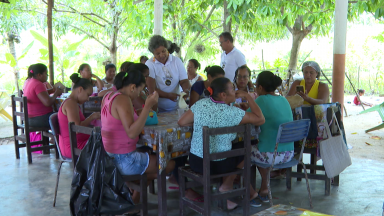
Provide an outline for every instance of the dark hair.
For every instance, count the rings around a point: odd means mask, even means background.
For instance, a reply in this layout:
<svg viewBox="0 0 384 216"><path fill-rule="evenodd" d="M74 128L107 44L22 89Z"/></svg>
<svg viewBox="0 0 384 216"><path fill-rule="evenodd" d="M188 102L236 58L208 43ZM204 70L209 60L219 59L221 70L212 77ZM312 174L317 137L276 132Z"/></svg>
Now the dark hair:
<svg viewBox="0 0 384 216"><path fill-rule="evenodd" d="M132 62L126 61L122 63L120 67L120 72L127 72L129 67L133 64L135 63Z"/></svg>
<svg viewBox="0 0 384 216"><path fill-rule="evenodd" d="M82 79L78 73L73 73L70 77L70 78L74 84L73 87L73 89L75 89L79 87L81 87L85 90L89 88L92 88L93 86L91 81L87 79L83 78Z"/></svg>
<svg viewBox="0 0 384 216"><path fill-rule="evenodd" d="M148 66L144 64L140 63L135 63L131 65L128 69L128 71L134 70L138 70L142 72L143 73L146 71L144 70L149 70Z"/></svg>
<svg viewBox="0 0 384 216"><path fill-rule="evenodd" d="M224 41L229 40L232 44L234 40L233 39L232 35L228 32L224 32L220 34L219 37L219 38L222 37L224 38L222 39L226 40Z"/></svg>
<svg viewBox="0 0 384 216"><path fill-rule="evenodd" d="M117 90L124 88L122 87L128 86L132 84L136 85L137 87L143 84L145 85L145 78L141 71L137 70L130 70L127 72L121 72L116 75L114 82L114 84Z"/></svg>
<svg viewBox="0 0 384 216"><path fill-rule="evenodd" d="M365 93L365 90L363 89L358 89L358 93Z"/></svg>
<svg viewBox="0 0 384 216"><path fill-rule="evenodd" d="M114 64L110 63L111 64L107 64L105 67L105 72L106 72L111 68L115 68L116 70L116 66Z"/></svg>
<svg viewBox="0 0 384 216"><path fill-rule="evenodd" d="M146 62L149 58L146 56L141 56L139 60L140 62L145 59Z"/></svg>
<svg viewBox="0 0 384 216"><path fill-rule="evenodd" d="M180 47L177 46L177 44L173 43L170 41L168 41L163 37L159 35L155 35L151 37L148 46L148 50L152 53L158 48L161 46L165 47L171 55L174 51L178 52L180 51Z"/></svg>
<svg viewBox="0 0 384 216"><path fill-rule="evenodd" d="M213 66L209 66L205 68L205 72L213 78L217 77L219 75L225 75L225 71L219 66L215 65Z"/></svg>
<svg viewBox="0 0 384 216"><path fill-rule="evenodd" d="M257 85L261 85L265 90L267 92L271 92L276 90L278 86L280 86L282 83L282 79L278 76L274 75L272 72L268 71L262 71L262 72L258 74L257 79L256 81Z"/></svg>
<svg viewBox="0 0 384 216"><path fill-rule="evenodd" d="M227 84L232 82L227 78L225 77L221 77L216 79L211 82L210 87L211 87L213 92L212 93L211 97L215 99L217 99L219 94L223 92L227 92Z"/></svg>
<svg viewBox="0 0 384 216"><path fill-rule="evenodd" d="M179 53L180 52L180 48L176 43L172 43L172 42L168 40L169 41L167 41L169 45L168 45L167 49L170 54L171 54L175 52Z"/></svg>
<svg viewBox="0 0 384 216"><path fill-rule="evenodd" d="M84 71L84 68L88 66L91 70L91 68L90 65L86 63L84 63L80 65L78 71L79 74L83 69Z"/></svg>
<svg viewBox="0 0 384 216"><path fill-rule="evenodd" d="M195 68L200 69L201 67L200 63L195 59L190 59L189 62L192 62L194 64Z"/></svg>
<svg viewBox="0 0 384 216"><path fill-rule="evenodd" d="M27 70L27 79L29 79L33 77L33 73L31 73L32 67L32 65L30 65Z"/></svg>
<svg viewBox="0 0 384 216"><path fill-rule="evenodd" d="M240 67L236 69L234 79L235 84L237 82L237 78L238 72L240 69L246 69L248 71L249 75L249 79L251 79L251 70L245 65L241 66Z"/></svg>
<svg viewBox="0 0 384 216"><path fill-rule="evenodd" d="M36 77L38 74L42 74L48 70L47 66L46 65L41 63L36 63L38 64L33 64L29 66L28 71L28 78Z"/></svg>

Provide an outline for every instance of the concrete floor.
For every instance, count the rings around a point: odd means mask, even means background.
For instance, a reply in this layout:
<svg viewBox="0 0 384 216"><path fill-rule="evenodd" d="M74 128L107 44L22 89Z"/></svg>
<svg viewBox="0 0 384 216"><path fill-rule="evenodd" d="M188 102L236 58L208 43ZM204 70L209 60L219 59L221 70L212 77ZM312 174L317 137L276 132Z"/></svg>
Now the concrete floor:
<svg viewBox="0 0 384 216"><path fill-rule="evenodd" d="M70 186L72 174L72 166L65 162L62 167L57 199L56 207L52 207L56 177L59 161L55 159L53 152L50 156L34 154L32 165L28 165L25 150L21 150L21 159L15 159L14 148L13 144L0 145L0 216L38 216L45 215L66 216L70 215L69 210L69 202ZM365 159L353 159L353 165L346 169L340 176L340 187L332 186L330 196L324 196L324 182L317 180L310 180L310 185L314 207L313 211L336 215L381 215L384 198L384 181L383 164L376 161ZM287 191L285 185L285 180L272 180L271 185L275 204L285 204L309 209L309 205L305 181L299 182L293 181L292 187L292 191ZM168 216L174 216L179 215L178 206L178 191L170 189L168 197ZM156 195L149 195L149 215L157 215L157 199ZM241 207L233 211L227 213L215 208L213 215L224 215L233 216L242 214ZM251 213L253 214L269 207L269 203L264 203L262 207L258 208L251 207ZM260 176L258 175L257 183L260 184ZM188 215L198 215L191 211Z"/></svg>

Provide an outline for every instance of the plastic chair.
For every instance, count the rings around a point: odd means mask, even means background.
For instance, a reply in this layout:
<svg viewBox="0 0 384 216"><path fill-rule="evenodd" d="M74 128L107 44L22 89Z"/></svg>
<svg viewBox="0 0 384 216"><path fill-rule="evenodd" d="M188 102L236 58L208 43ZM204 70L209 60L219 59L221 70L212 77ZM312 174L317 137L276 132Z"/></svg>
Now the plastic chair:
<svg viewBox="0 0 384 216"><path fill-rule="evenodd" d="M305 145L302 146L300 153L298 157L292 158L292 160L286 163L274 165L275 159L277 153L278 143L283 143L292 142L302 140L304 144L306 142L306 138L308 134L311 120L307 119L302 120L298 120L282 124L279 126L274 153L274 156L272 160L272 164L256 163L252 163L257 166L263 168L269 168L267 173L268 189L268 195L269 201L271 206L273 206L270 184L270 173L274 168L278 169L291 168L299 164L303 166L305 175L308 193L310 204L311 209L312 207L312 203L309 184L306 167L302 161L302 157Z"/></svg>
<svg viewBox="0 0 384 216"><path fill-rule="evenodd" d="M64 157L61 153L59 142L60 129L58 119L58 115L59 114L55 113L51 115L49 119L49 123L51 128L52 134L54 135L54 139L57 147L60 159L61 160L60 163L58 170L56 184L55 188L55 192L53 204L53 207L55 207L56 199L57 195L57 191L59 182L60 172L62 165L65 162L72 162L72 160L73 159Z"/></svg>
<svg viewBox="0 0 384 216"><path fill-rule="evenodd" d="M366 132L364 133L372 132L370 131L378 130L384 128L384 101L382 104L378 105L375 106L368 109L364 111L360 112L360 114L366 113L374 111L378 111L381 118L383 122L379 125L374 127L364 131Z"/></svg>

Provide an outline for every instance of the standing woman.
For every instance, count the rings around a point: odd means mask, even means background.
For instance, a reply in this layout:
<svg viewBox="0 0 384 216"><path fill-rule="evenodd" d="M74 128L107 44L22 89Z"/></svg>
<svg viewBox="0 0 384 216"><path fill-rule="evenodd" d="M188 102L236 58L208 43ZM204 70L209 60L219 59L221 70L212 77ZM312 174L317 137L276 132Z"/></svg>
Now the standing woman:
<svg viewBox="0 0 384 216"><path fill-rule="evenodd" d="M288 96L292 96L296 94L300 95L304 100L304 104L311 105L321 104L328 103L330 94L329 89L327 84L323 83L318 80L320 76L321 69L318 63L314 61L308 61L303 63L302 68L304 79L300 81L301 80L294 81L287 95ZM304 92L296 91L296 86L300 86L298 85L303 86Z"/></svg>
<svg viewBox="0 0 384 216"><path fill-rule="evenodd" d="M191 91L189 107L190 107L194 104L199 100L203 98L209 98L210 95L207 89L211 84L211 82L217 78L226 76L225 75L225 73L223 69L219 66L213 66L205 68L205 72L207 73L207 80L203 81L198 81L192 86Z"/></svg>
<svg viewBox="0 0 384 216"><path fill-rule="evenodd" d="M53 112L52 106L55 102L56 98L62 94L63 90L58 87L52 96L49 96L48 92L44 83L47 82L48 77L48 73L47 66L43 64L40 63L29 66L29 73L33 74L29 81L25 86L24 90L24 94L27 98L29 125L32 127L39 127L50 128L49 121L49 117Z"/></svg>
<svg viewBox="0 0 384 216"><path fill-rule="evenodd" d="M147 80L147 84L149 92L152 93L156 90L159 94L158 107L159 112L168 112L176 110L178 106L177 102L180 91L179 85L181 86L184 92L189 96L190 85L186 71L183 64L179 58L172 55L173 52L181 49L174 43L170 44L166 39L159 35L155 35L150 39L148 47L149 51L153 53L154 57L146 62L149 69L149 76Z"/></svg>
<svg viewBox="0 0 384 216"><path fill-rule="evenodd" d="M201 67L200 63L195 59L190 59L187 66L188 78L189 81L191 86L197 81L202 81L203 79L196 71Z"/></svg>
<svg viewBox="0 0 384 216"><path fill-rule="evenodd" d="M78 70L78 72L81 76L83 78L90 80L94 88L95 86L99 89L97 90L100 91L102 90L104 86L103 82L100 78L93 74L92 75L92 71L90 65L86 63L82 63L84 64L81 64ZM97 80L95 80L91 78L95 78ZM72 86L73 88L73 83Z"/></svg>
<svg viewBox="0 0 384 216"><path fill-rule="evenodd" d="M257 94L254 92L253 87L249 85L249 82L251 78L251 70L245 65L244 65L240 67L235 71L234 83L235 87L235 90L240 90L246 92L248 92L253 99L254 101L257 97ZM236 101L236 103L247 102L246 99L247 98L237 98Z"/></svg>

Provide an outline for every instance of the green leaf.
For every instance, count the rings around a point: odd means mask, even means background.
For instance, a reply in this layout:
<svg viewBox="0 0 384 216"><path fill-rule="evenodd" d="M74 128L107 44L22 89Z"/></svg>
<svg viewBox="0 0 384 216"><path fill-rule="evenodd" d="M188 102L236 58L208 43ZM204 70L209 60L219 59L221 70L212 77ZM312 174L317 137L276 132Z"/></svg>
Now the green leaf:
<svg viewBox="0 0 384 216"><path fill-rule="evenodd" d="M48 49L39 49L40 52L42 56L48 56Z"/></svg>
<svg viewBox="0 0 384 216"><path fill-rule="evenodd" d="M34 38L40 42L43 46L48 47L48 41L45 37L41 35L37 32L33 30L30 30L30 32Z"/></svg>
<svg viewBox="0 0 384 216"><path fill-rule="evenodd" d="M71 44L67 49L66 52L75 51L81 43L85 40L86 40L85 36L81 41Z"/></svg>
<svg viewBox="0 0 384 216"><path fill-rule="evenodd" d="M5 54L6 60L11 67L15 67L16 66L16 62L15 59L11 53L7 53Z"/></svg>
<svg viewBox="0 0 384 216"><path fill-rule="evenodd" d="M34 43L34 41L32 41L22 52L22 54L19 58L18 56L18 60L20 60L24 58L33 45Z"/></svg>
<svg viewBox="0 0 384 216"><path fill-rule="evenodd" d="M69 59L65 59L63 62L63 68L66 69L68 68L70 62Z"/></svg>

